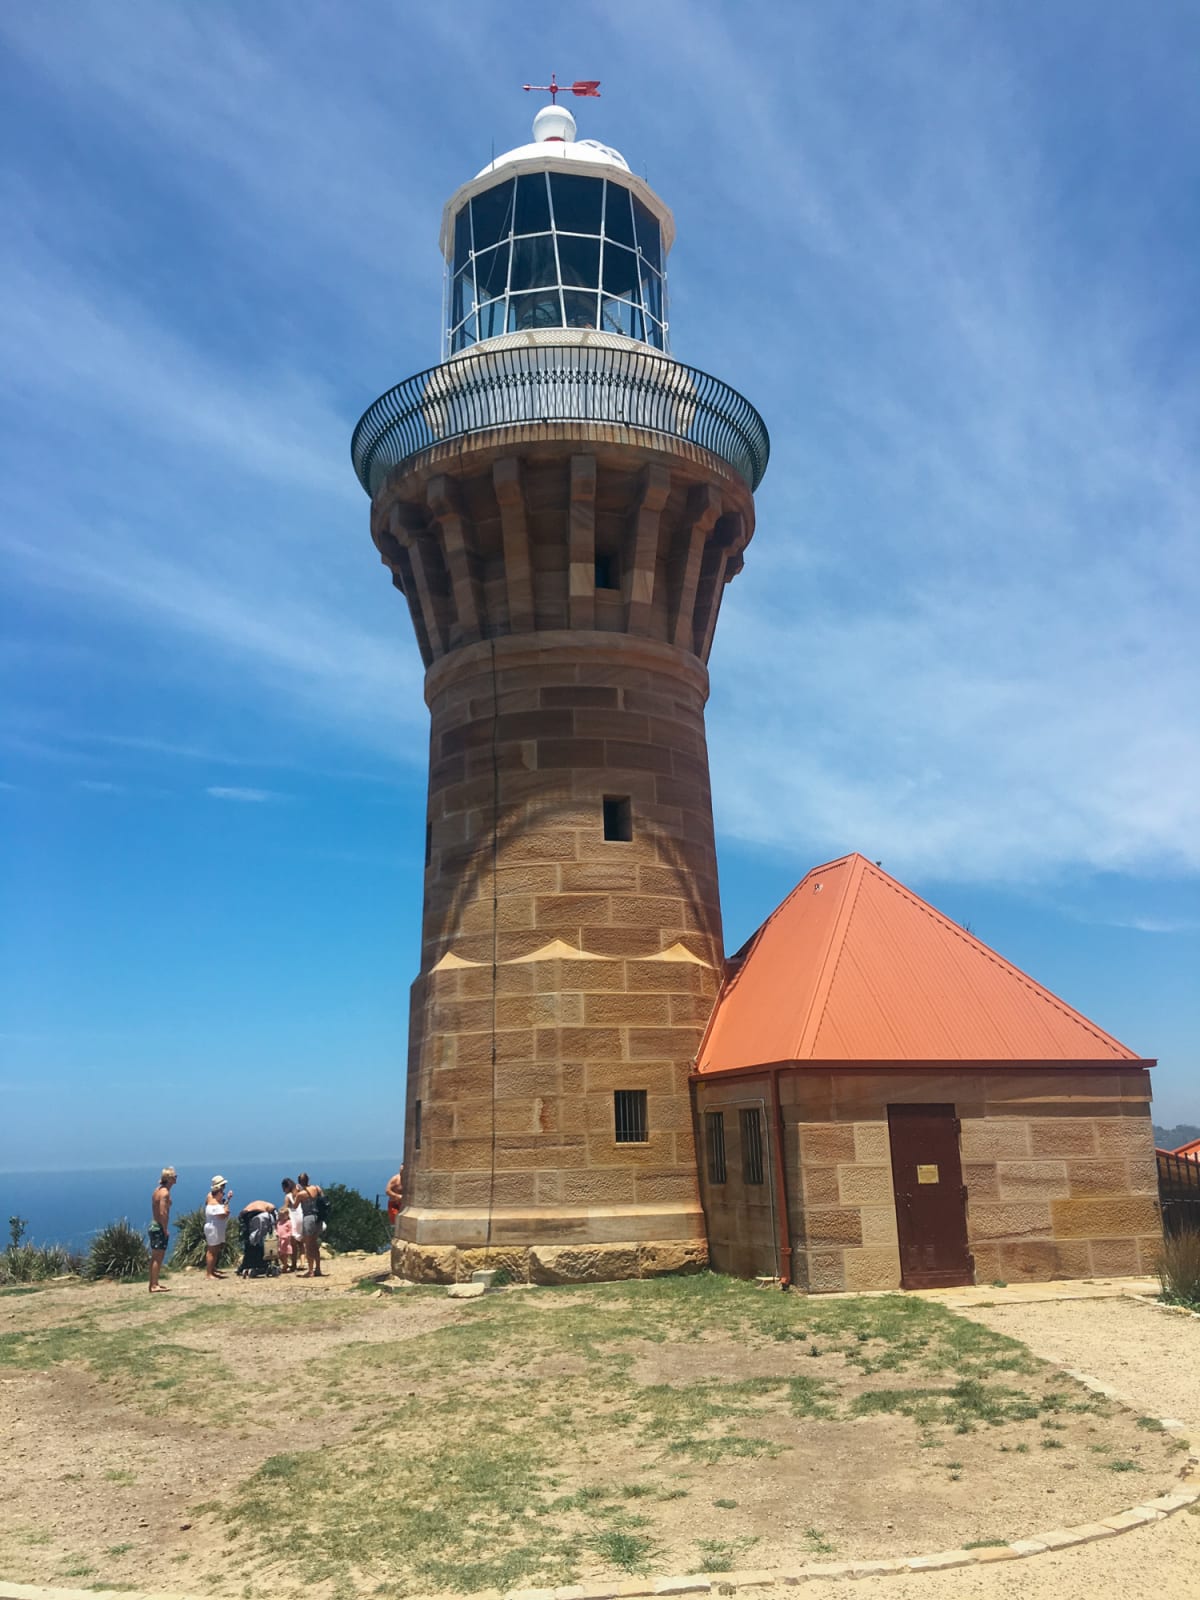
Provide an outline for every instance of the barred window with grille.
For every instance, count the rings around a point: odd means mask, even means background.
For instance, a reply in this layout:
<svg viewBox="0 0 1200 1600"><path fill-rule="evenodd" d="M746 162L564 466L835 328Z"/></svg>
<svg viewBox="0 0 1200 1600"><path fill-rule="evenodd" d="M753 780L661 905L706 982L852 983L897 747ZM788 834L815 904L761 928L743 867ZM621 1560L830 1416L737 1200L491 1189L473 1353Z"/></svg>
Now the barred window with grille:
<svg viewBox="0 0 1200 1600"><path fill-rule="evenodd" d="M647 1095L645 1090L616 1090L614 1095L615 1137L617 1143L639 1143L648 1142Z"/></svg>
<svg viewBox="0 0 1200 1600"><path fill-rule="evenodd" d="M755 1107L740 1110L742 1149L743 1181L747 1184L762 1184L764 1180L762 1118L760 1108Z"/></svg>
<svg viewBox="0 0 1200 1600"><path fill-rule="evenodd" d="M723 1184L727 1176L723 1112L705 1112L708 1174L709 1181L714 1184Z"/></svg>

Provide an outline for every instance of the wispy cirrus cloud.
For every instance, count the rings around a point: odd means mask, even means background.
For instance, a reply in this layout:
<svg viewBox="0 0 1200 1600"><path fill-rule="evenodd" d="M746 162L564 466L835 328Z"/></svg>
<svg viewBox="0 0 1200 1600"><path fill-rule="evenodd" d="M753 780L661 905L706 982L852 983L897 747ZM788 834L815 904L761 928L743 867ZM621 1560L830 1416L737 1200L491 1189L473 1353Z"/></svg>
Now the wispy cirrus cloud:
<svg viewBox="0 0 1200 1600"><path fill-rule="evenodd" d="M1200 871L1200 672L1192 636L1200 602L1200 480L1191 445L1200 416L1189 236L1170 208L1195 177L1180 59L1151 39L1067 19L1047 42L935 5L917 29L906 11L868 7L869 27L820 8L743 17L724 5L662 3L638 20L647 59L671 60L687 90L621 97L586 109L584 131L615 140L678 210L672 279L675 352L743 387L772 425L774 452L744 573L727 592L713 663L710 740L718 821L724 835L807 858L857 846L901 871L1008 880L1082 871ZM131 5L58 36L28 11L0 23L39 85L147 168L143 211L166 185L184 249L138 251L134 218L87 200L80 175L64 175L79 210L9 173L21 230L0 265L0 351L14 376L16 438L27 441L24 487L8 485L7 557L20 582L151 637L212 691L419 766L425 757L419 666L403 613L366 543L366 508L344 459L350 423L372 389L433 358L438 270L431 244L443 195L483 164L493 124L521 140L525 121L482 67L455 58L477 118L445 119L437 94L398 106L383 65L364 59L354 21L276 37L273 11L169 13ZM639 84L622 17L596 8L554 23L556 41L600 40ZM409 50L433 63L451 58L454 25L407 16ZM1085 53L1068 84L1055 77L1054 39ZM464 8L487 37L487 8Z"/></svg>
<svg viewBox="0 0 1200 1600"><path fill-rule="evenodd" d="M257 804L277 801L283 797L276 792L252 787L226 786L208 786L204 792L210 797L217 800L239 803Z"/></svg>

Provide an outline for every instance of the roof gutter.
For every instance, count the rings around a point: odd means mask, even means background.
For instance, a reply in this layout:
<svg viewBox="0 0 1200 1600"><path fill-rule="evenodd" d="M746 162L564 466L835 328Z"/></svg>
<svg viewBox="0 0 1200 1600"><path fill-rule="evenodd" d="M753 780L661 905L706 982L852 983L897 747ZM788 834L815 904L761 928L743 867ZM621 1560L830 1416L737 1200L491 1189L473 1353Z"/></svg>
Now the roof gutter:
<svg viewBox="0 0 1200 1600"><path fill-rule="evenodd" d="M718 1081L736 1077L749 1077L789 1070L795 1072L901 1072L938 1075L962 1071L979 1072L984 1071L1044 1073L1048 1071L1083 1072L1107 1072L1145 1070L1158 1066L1157 1058L1111 1058L1069 1059L1047 1058L1029 1060L932 1058L920 1061L905 1059L852 1060L833 1058L807 1058L716 1068L693 1068L689 1076L693 1082Z"/></svg>

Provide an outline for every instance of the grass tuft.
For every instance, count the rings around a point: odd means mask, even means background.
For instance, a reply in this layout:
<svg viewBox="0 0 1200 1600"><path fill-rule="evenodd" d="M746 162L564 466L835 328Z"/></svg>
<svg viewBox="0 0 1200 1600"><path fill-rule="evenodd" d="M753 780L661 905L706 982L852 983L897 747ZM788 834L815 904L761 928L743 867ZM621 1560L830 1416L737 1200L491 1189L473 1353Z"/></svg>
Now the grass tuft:
<svg viewBox="0 0 1200 1600"><path fill-rule="evenodd" d="M1200 1229L1186 1228L1176 1235L1164 1238L1157 1269L1163 1301L1200 1311Z"/></svg>

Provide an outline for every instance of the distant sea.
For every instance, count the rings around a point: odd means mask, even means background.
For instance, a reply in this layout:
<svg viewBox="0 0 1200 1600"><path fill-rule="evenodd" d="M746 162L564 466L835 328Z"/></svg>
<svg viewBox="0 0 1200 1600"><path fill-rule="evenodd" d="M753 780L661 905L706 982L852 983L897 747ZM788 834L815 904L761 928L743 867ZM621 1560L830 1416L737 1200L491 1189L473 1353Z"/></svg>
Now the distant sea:
<svg viewBox="0 0 1200 1600"><path fill-rule="evenodd" d="M151 1195L158 1182L160 1169L151 1166L56 1172L0 1172L0 1249L8 1242L8 1218L15 1214L29 1220L24 1242L37 1244L56 1243L78 1251L86 1251L95 1232L122 1217L144 1232L151 1216ZM395 1170L394 1160L342 1160L323 1163L313 1157L306 1167L313 1181L324 1186L336 1182L355 1189L371 1200L383 1200L386 1183ZM296 1178L296 1170L282 1163L258 1161L226 1166L221 1173L233 1187L235 1211L254 1199L280 1200L282 1177ZM177 1167L178 1181L173 1190L173 1217L203 1205L214 1170L193 1165Z"/></svg>

